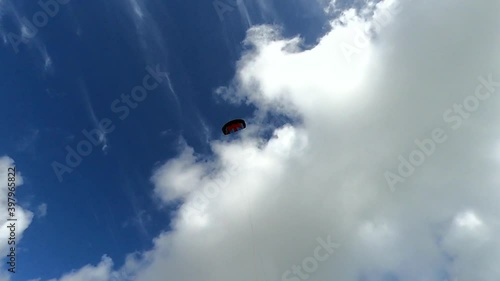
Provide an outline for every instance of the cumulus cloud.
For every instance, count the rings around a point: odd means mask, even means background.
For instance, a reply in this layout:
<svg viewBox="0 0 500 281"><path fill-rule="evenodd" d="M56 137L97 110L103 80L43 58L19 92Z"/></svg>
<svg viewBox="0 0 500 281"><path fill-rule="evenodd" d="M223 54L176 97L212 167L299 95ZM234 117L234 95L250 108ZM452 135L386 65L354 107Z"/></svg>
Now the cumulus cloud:
<svg viewBox="0 0 500 281"><path fill-rule="evenodd" d="M97 281L105 281L109 280L112 275L112 269L113 263L111 259L107 256L103 256L100 263L96 266L88 265L76 271L66 274L59 279L52 279L48 281L90 281L88 280Z"/></svg>
<svg viewBox="0 0 500 281"><path fill-rule="evenodd" d="M244 101L256 105L259 111L284 114L298 121L276 129L272 138L267 141L260 138L258 124L252 124L233 141L212 141L213 157L207 162L188 145L181 147L179 156L156 170L152 178L156 194L166 203L180 199L184 202L173 222L173 229L154 239L154 248L145 253L130 255L122 268L111 273L105 262L106 280L164 280L165 276L177 280L383 280L390 277L400 280L497 280L500 275L496 261L500 260L499 191L498 164L500 87L494 82L487 86L478 77L500 81L499 47L500 39L498 33L500 2L490 1L477 2L388 0L380 3L367 4L361 12L345 11L342 17L332 22L332 28L313 49L301 50L299 38L282 38L278 30L268 26L258 26L249 30L246 42L250 50L240 59L233 85L219 91L230 101ZM417 147L415 140L430 139L434 129L441 129L447 137L445 142L437 144L409 176L399 175L402 179L391 191L384 175L388 170L397 175L400 157L407 158ZM463 114L454 110L478 90L491 92L489 98L461 108L475 108ZM316 254L320 238L340 244L325 260ZM293 268L298 270L286 275Z"/></svg>
<svg viewBox="0 0 500 281"><path fill-rule="evenodd" d="M156 187L155 191L159 197L166 202L182 198L200 184L200 177L202 177L205 172L202 164L197 164L193 149L189 147L185 147L181 155L177 158L169 161L164 165L161 166L153 175L152 180L156 183Z"/></svg>

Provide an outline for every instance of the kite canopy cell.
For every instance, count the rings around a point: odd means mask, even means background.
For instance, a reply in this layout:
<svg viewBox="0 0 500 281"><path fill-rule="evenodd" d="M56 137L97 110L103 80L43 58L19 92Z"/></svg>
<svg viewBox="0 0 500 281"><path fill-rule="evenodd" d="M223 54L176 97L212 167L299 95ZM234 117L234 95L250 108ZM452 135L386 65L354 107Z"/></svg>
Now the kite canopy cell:
<svg viewBox="0 0 500 281"><path fill-rule="evenodd" d="M226 135L237 132L238 131L246 128L246 124L244 120L242 119L236 119L226 123L222 128L222 132Z"/></svg>

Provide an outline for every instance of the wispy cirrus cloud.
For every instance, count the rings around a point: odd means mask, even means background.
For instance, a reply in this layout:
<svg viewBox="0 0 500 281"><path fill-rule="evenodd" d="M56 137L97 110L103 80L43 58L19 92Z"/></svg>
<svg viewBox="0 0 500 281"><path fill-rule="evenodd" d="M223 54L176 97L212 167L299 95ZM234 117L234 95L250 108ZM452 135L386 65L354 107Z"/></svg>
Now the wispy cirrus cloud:
<svg viewBox="0 0 500 281"><path fill-rule="evenodd" d="M106 131L102 126L99 119L96 114L93 107L86 84L82 78L80 78L79 83L79 87L83 97L85 106L87 109L88 114L93 124L95 129L98 129L99 134L98 138L100 139L98 141L101 147L101 150L106 154L109 148L107 136Z"/></svg>

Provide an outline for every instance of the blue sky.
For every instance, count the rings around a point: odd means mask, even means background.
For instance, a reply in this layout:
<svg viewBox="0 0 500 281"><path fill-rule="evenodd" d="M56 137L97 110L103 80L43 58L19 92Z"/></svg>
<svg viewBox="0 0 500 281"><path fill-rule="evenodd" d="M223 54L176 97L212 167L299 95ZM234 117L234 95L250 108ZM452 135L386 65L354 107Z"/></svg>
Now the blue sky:
<svg viewBox="0 0 500 281"><path fill-rule="evenodd" d="M118 265L122 264L127 253L146 250L152 246L152 239L169 226L170 210L176 209L176 203L160 210L151 195L153 185L149 180L154 167L175 156L180 136L200 153L211 154L207 140L221 138L220 128L228 119L249 116L253 109L248 106L233 106L214 98L214 89L227 83L234 74L235 63L242 51L242 41L248 26L236 8L225 13L222 22L210 1L138 1L146 13L143 27L136 27L137 16L131 11L133 1L85 2L72 2L60 6L60 11L40 30L29 44L21 44L17 55L8 43L0 53L2 64L1 71L4 99L1 108L4 118L0 121L4 134L0 142L0 154L13 158L25 181L17 196L21 203L34 209L42 203L48 206L47 216L35 219L23 236L19 251L18 270L12 280L26 280L39 277L45 280L80 267L91 260L98 260L105 252ZM257 9L248 9L252 23L275 23L284 25L287 34L302 34L311 43L325 30L326 18L320 16L320 5L305 9L305 3L285 4L276 2L269 14L263 14ZM64 175L60 183L51 166L53 160L64 164L67 145L74 148L84 137L81 131L97 129L96 120L110 118L117 129L106 136L106 151L101 144L72 171ZM157 66L169 74L172 90L166 81L149 93L147 98L122 121L111 109L112 102L142 82L147 66ZM2 4L4 31L18 33L14 13L28 18L42 8L33 1L9 1ZM46 58L50 58L50 65L46 66Z"/></svg>
<svg viewBox="0 0 500 281"><path fill-rule="evenodd" d="M35 1L4 1L0 1L0 36L4 43L0 51L1 119L0 168L15 164L18 174L19 225L16 274L10 274L3 263L0 281L159 280L366 280L495 280L500 274L492 265L498 257L499 241L497 176L497 148L498 99L477 95L479 90L492 90L497 84L478 77L499 77L497 36L484 37L497 21L498 4L453 4L448 0L437 6L408 0L366 1L317 1L295 0L215 1L133 0L45 2L59 7L38 30L30 30L28 21L44 9ZM68 149L79 151L87 142L86 131L100 141L72 167L68 162ZM222 136L221 125L234 118L246 118L249 127L235 136ZM467 26L460 22L469 11L483 15L484 20ZM306 278L296 272L295 264L307 269L309 257L318 265ZM140 92L140 87L149 88L141 101L128 103L122 96ZM478 101L465 118L454 104ZM417 154L425 159L406 174L403 167ZM53 165L66 166L71 172L58 174ZM1 240L0 253L7 253L6 242ZM325 260L318 258L319 250L327 254ZM0 206L4 207L5 195L0 195ZM217 189L212 199L209 187Z"/></svg>

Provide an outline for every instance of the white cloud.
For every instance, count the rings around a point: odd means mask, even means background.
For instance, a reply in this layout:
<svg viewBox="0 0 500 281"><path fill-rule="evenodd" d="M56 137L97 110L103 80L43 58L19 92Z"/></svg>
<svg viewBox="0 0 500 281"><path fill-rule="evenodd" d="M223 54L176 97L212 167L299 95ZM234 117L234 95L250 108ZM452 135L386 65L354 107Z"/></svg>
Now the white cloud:
<svg viewBox="0 0 500 281"><path fill-rule="evenodd" d="M37 208L37 217L40 218L45 217L47 214L47 204L45 203L40 204Z"/></svg>
<svg viewBox="0 0 500 281"><path fill-rule="evenodd" d="M80 89L83 95L85 105L87 109L88 114L94 126L93 130L97 130L99 145L102 145L101 150L106 154L109 149L108 139L106 131L100 122L103 119L98 119L96 114L86 85L83 79L80 77L79 83Z"/></svg>
<svg viewBox="0 0 500 281"><path fill-rule="evenodd" d="M35 144L38 139L40 134L40 130L38 129L33 129L35 130L30 130L29 135L24 136L23 138L18 141L17 148L20 151L26 152L27 151L34 152Z"/></svg>
<svg viewBox="0 0 500 281"><path fill-rule="evenodd" d="M112 275L112 269L113 263L111 259L107 256L103 256L100 263L96 266L88 265L76 271L66 274L60 279L52 279L48 281L105 281L109 280Z"/></svg>
<svg viewBox="0 0 500 281"><path fill-rule="evenodd" d="M206 172L202 164L197 164L193 149L189 147L184 147L181 155L177 158L169 161L158 169L153 175L152 180L156 183L156 187L155 191L158 196L166 202L184 197L187 194L195 187L200 184L200 179Z"/></svg>
<svg viewBox="0 0 500 281"><path fill-rule="evenodd" d="M362 277L376 278L391 274L402 280L425 280L440 281L446 279L492 281L500 276L496 262L500 260L499 223L498 157L490 157L499 144L500 89L454 132L443 119L442 112L474 93L479 77L490 75L500 82L499 43L498 33L500 1L460 2L449 0L383 1L373 7L375 20L387 6L401 4L388 23L372 30L369 42L348 61L341 47L343 43L355 44L357 34L374 26L371 18L360 18L350 10L341 21L332 21L332 29L312 50L298 51L297 39L280 39L279 33L267 27L256 27L249 31L247 41L253 48L239 61L236 81L225 94L233 100L246 100L256 105L260 110L288 114L304 121L300 124L276 129L277 136L266 143L256 137L259 124L254 124L238 135L242 138L230 142L212 141L215 157L206 164L188 145L183 148L178 158L169 161L155 172L153 178L158 196L166 202L182 198L187 201L173 223L173 230L156 237L152 251L129 257L124 267L108 275L109 279L146 281L164 280L165 276L177 280L281 280L283 273L309 256L316 246L316 238L329 234L341 247L310 276L309 280L358 280ZM450 138L409 178L391 193L384 178L384 172L398 166L398 155L415 150L414 138L423 138L436 127L443 127ZM198 194L218 179L227 183L222 190L200 204ZM202 207L195 216L184 216L191 204ZM228 172L227 159L239 162L237 171ZM253 151L251 161L243 155Z"/></svg>
<svg viewBox="0 0 500 281"><path fill-rule="evenodd" d="M143 20L144 14L143 10L141 6L138 2L137 0L129 0L129 2L136 16L142 20Z"/></svg>
<svg viewBox="0 0 500 281"><path fill-rule="evenodd" d="M135 37L131 37L133 40L132 44L139 44L141 49L144 62L148 65L154 65L160 63L168 67L169 63L165 58L169 57L168 50L166 43L168 40L162 35L161 26L158 22L164 19L156 19L153 13L148 8L148 6L159 7L162 1L153 1L148 4L148 1L136 0L125 1L118 0L113 3L127 13L132 21L135 28ZM178 114L181 114L182 110L179 97L174 88L174 82L169 73L167 76L167 84L163 86L163 90L161 93L169 103L175 102ZM130 32L130 30L126 30L126 32Z"/></svg>

